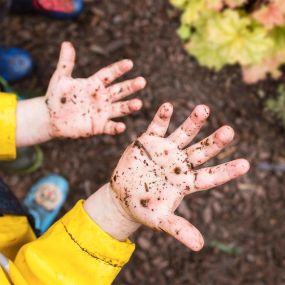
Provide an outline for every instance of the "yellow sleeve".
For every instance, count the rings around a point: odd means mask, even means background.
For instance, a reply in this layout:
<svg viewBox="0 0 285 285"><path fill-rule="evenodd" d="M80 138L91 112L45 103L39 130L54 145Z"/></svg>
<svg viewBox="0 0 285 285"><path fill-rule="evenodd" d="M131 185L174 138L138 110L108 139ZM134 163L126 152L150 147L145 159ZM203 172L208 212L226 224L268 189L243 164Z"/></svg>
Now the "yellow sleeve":
<svg viewBox="0 0 285 285"><path fill-rule="evenodd" d="M30 225L27 218L23 216L10 215L0 216L0 284L3 285L28 285L21 274L13 263L14 258L21 247L27 243L32 241L36 239L36 238Z"/></svg>
<svg viewBox="0 0 285 285"><path fill-rule="evenodd" d="M35 236L30 226L27 218L23 216L6 215L1 217L0 218L0 252L4 255L11 260L14 260L20 248L27 243L35 240Z"/></svg>
<svg viewBox="0 0 285 285"><path fill-rule="evenodd" d="M18 271L27 283L31 285L45 285L49 284L66 285L76 284L80 285L93 284L97 284L104 285L111 284L121 269L128 261L134 250L135 246L129 240L122 242L114 239L101 229L88 215L83 208L83 201L79 201L74 208L55 224L42 236L36 240L23 246L16 257L14 273ZM18 283L21 285L26 283Z"/></svg>
<svg viewBox="0 0 285 285"><path fill-rule="evenodd" d="M16 95L13 94L3 93L0 92L0 160L9 159L16 159L16 103L17 105Z"/></svg>

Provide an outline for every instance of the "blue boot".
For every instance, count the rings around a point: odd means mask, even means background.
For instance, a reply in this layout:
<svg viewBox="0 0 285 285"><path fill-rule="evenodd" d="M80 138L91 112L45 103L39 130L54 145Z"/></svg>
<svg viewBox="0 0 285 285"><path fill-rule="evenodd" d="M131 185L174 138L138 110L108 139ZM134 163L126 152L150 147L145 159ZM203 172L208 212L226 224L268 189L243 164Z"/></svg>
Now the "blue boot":
<svg viewBox="0 0 285 285"><path fill-rule="evenodd" d="M0 76L2 77L9 82L13 82L21 79L25 77L31 73L33 64L32 61L31 57L29 53L23 50L16 48L7 48L9 49L0 48Z"/></svg>
<svg viewBox="0 0 285 285"><path fill-rule="evenodd" d="M42 178L35 183L31 188L29 192L24 200L23 204L28 213L33 217L34 221L34 226L36 230L39 235L43 234L52 224L56 218L62 207L67 197L69 190L69 184L67 180L63 177L58 175L49 175Z"/></svg>

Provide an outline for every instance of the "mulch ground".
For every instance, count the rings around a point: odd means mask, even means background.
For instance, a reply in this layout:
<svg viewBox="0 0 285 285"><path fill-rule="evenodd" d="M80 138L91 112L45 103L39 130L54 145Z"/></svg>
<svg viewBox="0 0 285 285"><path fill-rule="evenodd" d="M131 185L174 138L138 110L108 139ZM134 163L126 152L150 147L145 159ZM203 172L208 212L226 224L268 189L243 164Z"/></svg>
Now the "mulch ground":
<svg viewBox="0 0 285 285"><path fill-rule="evenodd" d="M155 111L162 102L169 101L175 105L175 113L169 130L172 130L185 119L195 105L204 102L210 106L212 115L199 137L206 136L223 124L229 124L236 129L236 137L232 145L221 154L211 164L239 157L247 157L253 165L248 175L224 186L211 191L192 195L184 200L177 212L188 219L201 230L206 240L205 248L200 253L194 253L163 233L155 232L145 228L140 229L132 239L137 243L137 249L130 262L121 272L114 284L164 284L181 285L185 284L218 285L274 285L285 284L285 228L284 224L285 210L285 175L281 172L264 171L257 167L260 162L284 163L284 131L263 108L265 98L276 93L278 82L266 81L254 86L246 86L242 83L239 67L228 67L219 73L215 73L199 66L196 61L187 55L175 32L178 25L178 14L163 0L134 1L130 0L96 1L89 0L83 13L77 21L58 21L35 15L11 15L1 30L1 45L21 47L31 52L36 64L33 75L28 79L17 84L18 88L29 90L39 90L43 95L56 64L60 43L64 40L71 40L77 48L77 57L76 76L88 76L103 66L122 58L132 58L135 63L135 69L129 76L142 75L148 79L148 87L140 94L144 102L144 110L124 119L128 127L127 132L117 137L103 136L75 141L53 141L42 146L45 156L44 164L35 174L25 176L3 175L6 180L20 199L36 179L51 172L63 175L69 179L72 190L64 209L66 212L79 198L86 198L108 180L112 171L125 147L139 134L145 130ZM219 243L228 246L233 250L222 249Z"/></svg>

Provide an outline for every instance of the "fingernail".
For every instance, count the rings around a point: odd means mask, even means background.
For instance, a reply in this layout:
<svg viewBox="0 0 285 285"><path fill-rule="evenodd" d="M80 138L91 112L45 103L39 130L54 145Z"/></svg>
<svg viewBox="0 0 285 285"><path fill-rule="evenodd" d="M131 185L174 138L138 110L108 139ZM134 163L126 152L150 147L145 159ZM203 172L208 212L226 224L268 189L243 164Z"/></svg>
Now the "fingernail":
<svg viewBox="0 0 285 285"><path fill-rule="evenodd" d="M239 169L244 173L245 173L250 169L250 165L248 161L245 159L239 159Z"/></svg>
<svg viewBox="0 0 285 285"><path fill-rule="evenodd" d="M201 105L203 104L196 106L194 116L196 113L196 116L202 119L203 118L207 118L209 116L210 110L208 106L206 105Z"/></svg>
<svg viewBox="0 0 285 285"><path fill-rule="evenodd" d="M229 126L224 126L220 128L217 134L217 136L218 140L219 140L224 144L229 142L233 140L234 136L234 132L233 128L232 128Z"/></svg>
<svg viewBox="0 0 285 285"><path fill-rule="evenodd" d="M124 61L123 59L123 65L126 69L127 68L131 69L133 66L133 61L129 59L125 59Z"/></svg>
<svg viewBox="0 0 285 285"><path fill-rule="evenodd" d="M143 103L141 100L137 99L138 100L135 100L134 104L137 110L138 110L142 107Z"/></svg>
<svg viewBox="0 0 285 285"><path fill-rule="evenodd" d="M138 87L144 88L145 87L147 82L146 82L145 78L141 77L137 77L139 78L136 78L135 83Z"/></svg>
<svg viewBox="0 0 285 285"><path fill-rule="evenodd" d="M173 105L169 102L167 102L163 104L164 109L168 112L168 111L172 111L173 109Z"/></svg>
<svg viewBox="0 0 285 285"><path fill-rule="evenodd" d="M126 125L124 123L120 123L118 124L116 129L118 133L124 132L126 128Z"/></svg>

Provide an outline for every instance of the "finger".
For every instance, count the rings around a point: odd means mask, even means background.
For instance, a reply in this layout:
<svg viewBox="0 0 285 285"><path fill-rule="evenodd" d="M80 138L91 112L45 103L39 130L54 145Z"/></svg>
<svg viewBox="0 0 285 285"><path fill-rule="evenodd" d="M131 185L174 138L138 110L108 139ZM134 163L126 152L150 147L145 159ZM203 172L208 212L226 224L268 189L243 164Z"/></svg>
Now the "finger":
<svg viewBox="0 0 285 285"><path fill-rule="evenodd" d="M203 164L211 158L215 156L227 145L233 140L234 136L234 131L231 127L227 126L223 126L215 132L208 137L198 143L191 146L185 150L186 153L188 157L188 160L195 166Z"/></svg>
<svg viewBox="0 0 285 285"><path fill-rule="evenodd" d="M194 186L193 184L193 180L187 185L193 185L193 187L189 186L188 189L188 193L196 191L200 191L209 189L223 184L244 174L249 170L250 166L248 161L244 159L239 159L232 161L217 166L205 168L199 170L194 173Z"/></svg>
<svg viewBox="0 0 285 285"><path fill-rule="evenodd" d="M116 79L120 77L127 72L132 69L133 65L133 63L131 60L127 59L126 59L115 63L103 68L89 78L92 80L93 80L97 78L102 81L105 86L109 84L115 80Z"/></svg>
<svg viewBox="0 0 285 285"><path fill-rule="evenodd" d="M128 100L128 101L113 103L112 105L112 109L110 118L113 118L125 116L131 113L139 110L142 106L142 101L138 99L137 99Z"/></svg>
<svg viewBox="0 0 285 285"><path fill-rule="evenodd" d="M116 84L113 85L108 88L108 94L109 92L111 98L111 102L114 102L123 99L123 98L132 94L144 88L146 84L146 80L142 77L137 77L137 78L130 80L129 80Z"/></svg>
<svg viewBox="0 0 285 285"><path fill-rule="evenodd" d="M197 105L191 114L180 127L169 136L169 139L178 145L179 148L181 149L187 145L192 141L206 121L209 115L209 107L205 105Z"/></svg>
<svg viewBox="0 0 285 285"><path fill-rule="evenodd" d="M170 120L173 112L173 108L172 104L168 103L163 103L165 104L161 105L154 117L148 128L145 134L159 136L164 137L166 133L169 126Z"/></svg>
<svg viewBox="0 0 285 285"><path fill-rule="evenodd" d="M193 225L183 218L175 215L171 214L159 224L160 229L166 232L182 243L189 248L194 251L198 251L202 249L204 244L204 240L200 232Z"/></svg>
<svg viewBox="0 0 285 285"><path fill-rule="evenodd" d="M60 74L58 75L67 76L71 76L74 66L75 62L76 54L75 50L73 46L70 42L63 42L61 46L61 52L60 50L59 60L57 66L57 72Z"/></svg>
<svg viewBox="0 0 285 285"><path fill-rule="evenodd" d="M115 122L110 120L110 121L107 122L104 129L104 133L110 135L115 135L124 132L126 128L126 125L124 123L120 122Z"/></svg>

